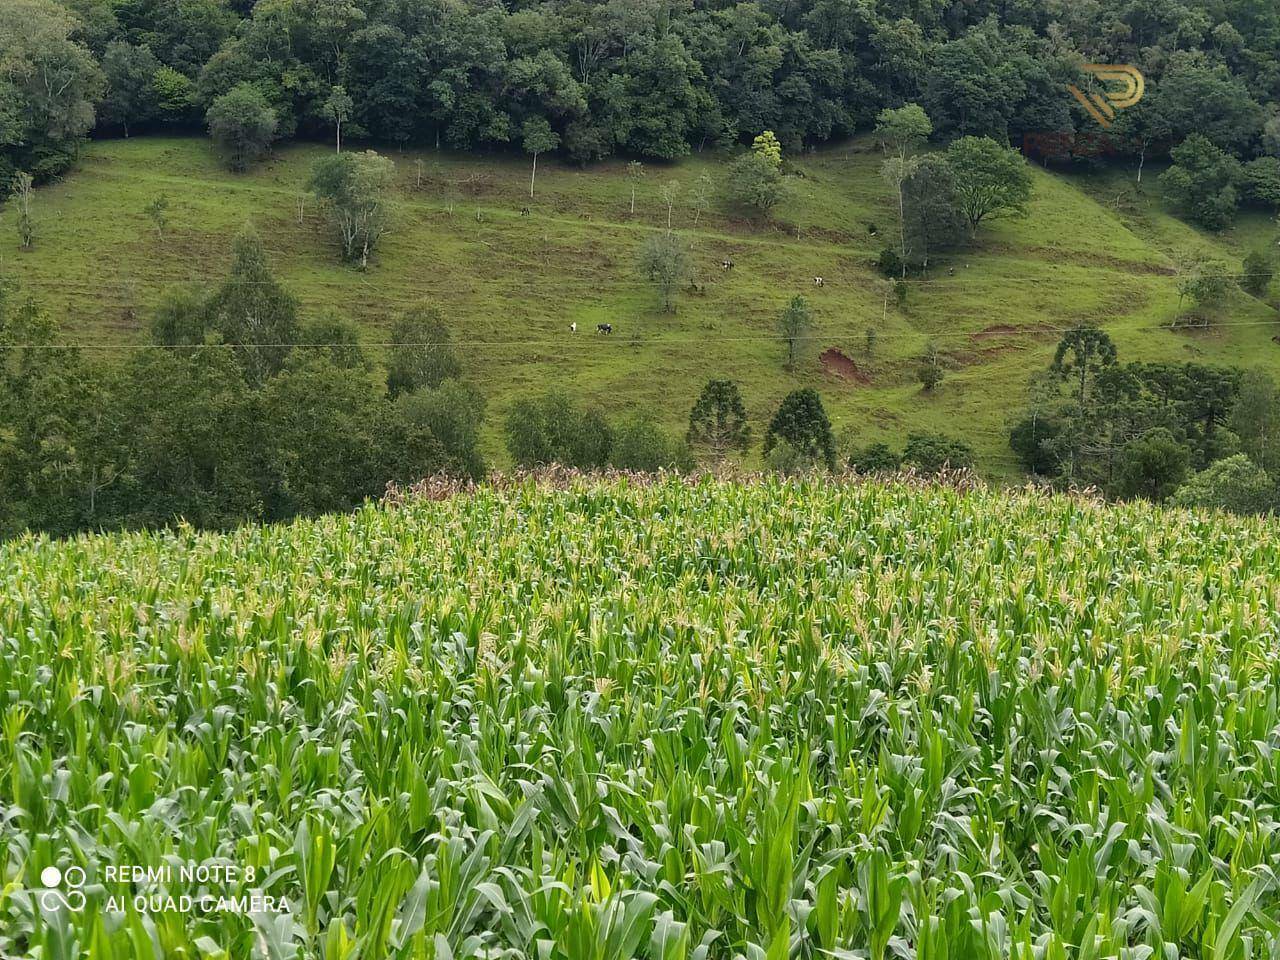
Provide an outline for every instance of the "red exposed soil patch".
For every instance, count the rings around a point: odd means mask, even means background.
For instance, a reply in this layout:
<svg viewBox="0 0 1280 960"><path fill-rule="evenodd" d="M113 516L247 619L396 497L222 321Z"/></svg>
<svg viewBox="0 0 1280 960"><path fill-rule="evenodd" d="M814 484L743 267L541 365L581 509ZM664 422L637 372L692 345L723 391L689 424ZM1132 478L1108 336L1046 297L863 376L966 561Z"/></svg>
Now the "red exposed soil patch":
<svg viewBox="0 0 1280 960"><path fill-rule="evenodd" d="M859 369L855 363L838 349L833 347L823 352L820 357L824 370L840 378L862 384L870 384L870 378L866 373Z"/></svg>
<svg viewBox="0 0 1280 960"><path fill-rule="evenodd" d="M1018 329L1013 326L1005 324L997 324L971 335L971 339L977 341L981 341L995 338L1017 333Z"/></svg>

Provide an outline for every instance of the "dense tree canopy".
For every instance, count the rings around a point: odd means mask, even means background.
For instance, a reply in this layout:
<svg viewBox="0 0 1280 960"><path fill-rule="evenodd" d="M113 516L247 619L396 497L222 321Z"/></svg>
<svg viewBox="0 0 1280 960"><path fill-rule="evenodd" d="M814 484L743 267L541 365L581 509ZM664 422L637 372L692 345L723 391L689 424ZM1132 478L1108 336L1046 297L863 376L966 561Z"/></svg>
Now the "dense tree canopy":
<svg viewBox="0 0 1280 960"><path fill-rule="evenodd" d="M1175 145L1195 131L1244 161L1280 144L1280 123L1262 107L1280 98L1280 9L1269 0L1099 0L1089 3L864 0L792 0L786 3L623 3L618 0L272 0L9 0L0 6L0 175L27 168L40 179L57 171L95 121L107 129L197 122L219 98L248 83L275 116L277 135L331 138L340 121L380 142L520 148L524 132L545 122L565 153L582 163L615 153L670 159L707 146L747 143L762 130L772 130L787 151L872 128L879 112L917 102L927 113L937 139L983 136L1017 144L1027 135L1096 129L1065 89L1083 62L1133 63L1148 77L1145 100L1120 116L1118 150L1135 155Z"/></svg>

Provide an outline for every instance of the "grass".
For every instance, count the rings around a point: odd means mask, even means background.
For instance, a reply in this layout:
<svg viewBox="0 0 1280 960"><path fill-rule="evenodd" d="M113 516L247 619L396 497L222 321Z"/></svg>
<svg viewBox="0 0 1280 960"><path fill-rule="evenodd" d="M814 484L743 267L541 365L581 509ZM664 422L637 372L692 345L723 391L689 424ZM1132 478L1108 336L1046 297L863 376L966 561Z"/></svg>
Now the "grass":
<svg viewBox="0 0 1280 960"><path fill-rule="evenodd" d="M1033 215L1025 221L998 222L983 231L978 247L945 260L930 283L913 284L906 308L899 311L871 263L892 232L894 210L878 172L879 154L864 140L798 158L794 194L770 227L755 227L713 210L694 228L688 203L677 206L674 223L688 236L704 293L682 295L676 315L666 316L633 265L644 232L666 225L658 187L673 178L688 188L700 173L721 174L721 159L701 156L671 167L649 166L633 216L622 162L582 170L541 161L535 201L528 200L528 166L523 158L397 152L399 223L364 274L339 264L331 237L312 209L298 221L298 196L319 146L290 146L244 177L223 172L204 139L145 139L94 142L74 175L38 193L39 239L35 251L6 253L0 269L16 276L57 311L77 339L120 347L141 340L150 306L168 283L215 280L226 268L230 235L248 219L264 234L278 272L312 316L332 309L357 319L374 343L397 311L426 300L444 309L462 343L467 373L493 400L488 446L501 462L496 423L512 399L555 386L615 409L639 406L681 429L701 384L713 374L740 380L753 418L762 426L783 395L800 385L819 388L838 430L895 443L910 429L944 429L970 438L988 474L1013 474L1006 429L1023 402L1028 372L1047 363L1061 329L1091 318L1111 331L1124 357L1280 367L1273 308L1238 293L1216 329L1195 334L1164 329L1178 312L1175 267L1194 251L1224 259L1236 271L1250 246L1270 242L1274 223L1249 215L1228 235L1206 235L1171 217L1154 196L1156 171L1148 167L1146 194L1127 196L1128 173L1064 177L1037 170ZM797 368L788 371L773 322L796 292L809 297L817 324ZM913 373L928 341L937 342L949 376L932 395L922 394ZM142 209L161 192L171 197L169 234L160 239ZM827 348L839 349L859 367L859 379L844 379L819 360ZM0 236L13 236L12 211L0 212ZM614 324L611 339L591 334L597 321ZM867 328L878 331L874 354L865 353Z"/></svg>
<svg viewBox="0 0 1280 960"><path fill-rule="evenodd" d="M472 495L218 535L183 530L52 540L29 537L0 546L0 866L0 954L31 957L352 958L542 957L552 960L792 958L1274 958L1280 955L1280 596L1274 575L1280 551L1271 523L1058 497L873 484L617 481L480 489ZM84 908L41 907L38 876L49 866L84 869ZM286 913L216 910L254 891L284 901ZM116 883L106 866L168 866L174 877ZM177 871L188 863L236 867L235 880L183 881Z"/></svg>

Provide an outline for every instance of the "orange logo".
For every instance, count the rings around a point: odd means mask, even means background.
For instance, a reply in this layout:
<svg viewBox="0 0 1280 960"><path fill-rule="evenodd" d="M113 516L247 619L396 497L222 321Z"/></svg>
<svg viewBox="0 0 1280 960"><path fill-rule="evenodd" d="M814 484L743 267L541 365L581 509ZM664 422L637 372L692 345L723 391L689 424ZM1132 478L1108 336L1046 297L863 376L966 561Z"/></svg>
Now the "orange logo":
<svg viewBox="0 0 1280 960"><path fill-rule="evenodd" d="M1117 111L1134 105L1140 101L1145 91L1145 81L1142 73L1135 67L1128 65L1100 64L1086 64L1081 68L1105 84L1122 84L1121 88L1102 94L1086 93L1073 84L1068 86L1069 90L1091 116L1104 128L1109 128L1114 120Z"/></svg>

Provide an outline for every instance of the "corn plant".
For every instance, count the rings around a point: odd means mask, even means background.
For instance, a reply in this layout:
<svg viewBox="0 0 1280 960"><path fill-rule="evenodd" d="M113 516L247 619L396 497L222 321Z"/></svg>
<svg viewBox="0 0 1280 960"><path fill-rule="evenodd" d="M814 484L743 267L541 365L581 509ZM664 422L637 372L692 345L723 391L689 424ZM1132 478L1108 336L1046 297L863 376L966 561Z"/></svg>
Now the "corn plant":
<svg viewBox="0 0 1280 960"><path fill-rule="evenodd" d="M184 529L55 540L29 536L0 546L0 956L42 958L204 958L650 960L997 960L1280 960L1280 540L1272 523L1023 493L807 480L637 482L623 478L488 486L284 526L211 534ZM43 871L82 876L83 905L44 902ZM234 878L182 879L180 866L233 868ZM173 875L120 878L111 866L173 867Z"/></svg>

